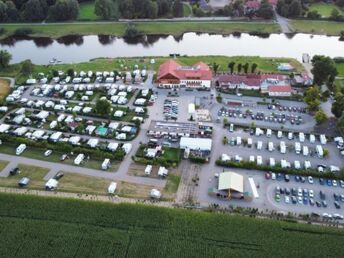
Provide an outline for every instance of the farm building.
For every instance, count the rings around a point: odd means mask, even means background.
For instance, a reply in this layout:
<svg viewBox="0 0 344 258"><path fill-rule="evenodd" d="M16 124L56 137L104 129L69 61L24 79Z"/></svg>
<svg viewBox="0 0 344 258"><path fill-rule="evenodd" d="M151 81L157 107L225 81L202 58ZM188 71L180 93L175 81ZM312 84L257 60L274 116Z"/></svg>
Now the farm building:
<svg viewBox="0 0 344 258"><path fill-rule="evenodd" d="M180 140L180 148L183 149L187 149L198 151L211 151L212 145L212 139L206 138L195 138L185 137L181 137Z"/></svg>

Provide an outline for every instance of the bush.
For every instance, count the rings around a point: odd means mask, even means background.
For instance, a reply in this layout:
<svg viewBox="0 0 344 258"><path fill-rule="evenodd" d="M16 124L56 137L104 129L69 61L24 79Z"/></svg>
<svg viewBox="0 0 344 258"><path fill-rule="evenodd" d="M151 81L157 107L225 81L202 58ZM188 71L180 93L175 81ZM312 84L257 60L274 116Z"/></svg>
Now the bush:
<svg viewBox="0 0 344 258"><path fill-rule="evenodd" d="M196 156L190 155L189 158L190 161L195 163L202 164L206 163L207 161L207 159L203 157Z"/></svg>
<svg viewBox="0 0 344 258"><path fill-rule="evenodd" d="M0 28L0 35L3 35L6 31L4 28Z"/></svg>
<svg viewBox="0 0 344 258"><path fill-rule="evenodd" d="M313 169L305 170L299 170L291 168L282 168L281 166L277 166L273 167L266 165L258 165L254 162L244 161L239 162L231 161L224 161L218 160L214 163L219 166L234 168L235 168L264 171L264 172L271 171L277 173L290 174L308 176L320 177L338 179L344 179L344 175L339 174L339 175L334 174L329 172L323 173L320 174L317 170Z"/></svg>
<svg viewBox="0 0 344 258"><path fill-rule="evenodd" d="M25 36L29 35L33 33L33 30L30 28L19 28L15 30L14 33L15 36Z"/></svg>

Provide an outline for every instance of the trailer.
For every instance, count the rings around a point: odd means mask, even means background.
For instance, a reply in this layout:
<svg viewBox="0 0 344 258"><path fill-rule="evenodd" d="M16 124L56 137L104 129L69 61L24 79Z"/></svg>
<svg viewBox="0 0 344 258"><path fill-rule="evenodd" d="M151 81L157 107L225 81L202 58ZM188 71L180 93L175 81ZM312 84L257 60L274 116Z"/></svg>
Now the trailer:
<svg viewBox="0 0 344 258"><path fill-rule="evenodd" d="M321 134L320 137L320 141L322 145L325 145L327 143L327 139L325 135L326 134Z"/></svg>
<svg viewBox="0 0 344 258"><path fill-rule="evenodd" d="M103 163L102 163L101 167L103 170L107 170L110 166L110 159L104 159Z"/></svg>
<svg viewBox="0 0 344 258"><path fill-rule="evenodd" d="M262 149L262 145L263 145L262 141L258 141L257 144L257 149L260 150Z"/></svg>
<svg viewBox="0 0 344 258"><path fill-rule="evenodd" d="M80 165L84 159L85 157L85 155L84 154L80 154L75 158L74 163L76 165Z"/></svg>
<svg viewBox="0 0 344 258"><path fill-rule="evenodd" d="M277 139L278 137L279 139L283 137L283 132L282 131L278 131L277 135Z"/></svg>
<svg viewBox="0 0 344 258"><path fill-rule="evenodd" d="M304 142L305 140L305 136L303 132L300 132L299 134L299 138L300 142Z"/></svg>
<svg viewBox="0 0 344 258"><path fill-rule="evenodd" d="M303 156L308 156L309 154L309 150L308 146L303 146Z"/></svg>
<svg viewBox="0 0 344 258"><path fill-rule="evenodd" d="M286 146L284 141L281 141L280 144L280 150L281 154L285 154L286 152Z"/></svg>
<svg viewBox="0 0 344 258"><path fill-rule="evenodd" d="M263 163L262 156L257 156L257 165L262 165Z"/></svg>
<svg viewBox="0 0 344 258"><path fill-rule="evenodd" d="M16 155L18 155L18 156L22 154L26 148L27 147L26 144L21 144L17 147L16 151Z"/></svg>
<svg viewBox="0 0 344 258"><path fill-rule="evenodd" d="M310 143L315 143L316 137L315 139L315 135L311 134L310 133L309 139Z"/></svg>
<svg viewBox="0 0 344 258"><path fill-rule="evenodd" d="M272 133L272 130L271 129L267 129L266 135L267 137L271 137Z"/></svg>
<svg viewBox="0 0 344 258"><path fill-rule="evenodd" d="M268 149L271 153L274 149L274 147L273 142L269 142L268 145Z"/></svg>
<svg viewBox="0 0 344 258"><path fill-rule="evenodd" d="M300 154L301 152L301 146L300 142L295 142L295 150L296 154Z"/></svg>

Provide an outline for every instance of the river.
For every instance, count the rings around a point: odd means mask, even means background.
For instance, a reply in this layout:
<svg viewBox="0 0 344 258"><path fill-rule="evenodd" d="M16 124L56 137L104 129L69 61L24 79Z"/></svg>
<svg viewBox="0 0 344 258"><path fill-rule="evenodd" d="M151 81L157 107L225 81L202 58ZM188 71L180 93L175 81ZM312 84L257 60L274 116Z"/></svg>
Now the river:
<svg viewBox="0 0 344 258"><path fill-rule="evenodd" d="M224 55L229 56L240 55L270 57L293 57L300 60L303 53L307 53L311 55L320 54L333 57L340 56L344 56L344 42L340 41L338 37L318 35L302 34L287 35L283 34L275 34L267 35L263 37L244 33L240 34L220 35L190 33L186 33L180 37L166 36L150 36L138 39L129 40L112 36L68 36L57 39L43 38L8 38L0 41L1 49L7 49L13 56L12 63L16 63L30 58L35 64L48 64L52 58L56 58L63 63L76 63L91 60L89 59L100 57L126 57L149 56L166 56L172 53L178 53L182 55Z"/></svg>

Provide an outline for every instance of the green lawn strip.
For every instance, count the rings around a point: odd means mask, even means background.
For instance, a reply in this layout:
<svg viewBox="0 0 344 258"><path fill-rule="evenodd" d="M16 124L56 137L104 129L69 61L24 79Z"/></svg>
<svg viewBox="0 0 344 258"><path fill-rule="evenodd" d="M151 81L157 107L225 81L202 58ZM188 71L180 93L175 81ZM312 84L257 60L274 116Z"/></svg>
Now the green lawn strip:
<svg viewBox="0 0 344 258"><path fill-rule="evenodd" d="M174 35L178 36L186 32L196 32L229 34L235 32L274 33L279 33L280 29L277 24L270 22L227 22L229 21L217 22L196 22L190 21L184 22L175 21L173 22L135 22L134 24L137 26L138 30L145 34L157 34ZM14 34L15 30L22 28L30 28L33 32L29 36L40 37L49 37L56 38L68 35L106 35L123 36L126 28L126 23L116 22L106 22L102 23L87 23L83 24L77 23L59 24L53 23L55 24L37 24L33 25L29 24L4 24L0 26L5 29L5 33L0 36L0 38L4 38Z"/></svg>
<svg viewBox="0 0 344 258"><path fill-rule="evenodd" d="M342 22L327 21L307 20L291 20L290 22L291 26L294 30L294 32L299 33L323 34L328 35L333 35L335 36L340 34L340 32L344 30L344 23Z"/></svg>
<svg viewBox="0 0 344 258"><path fill-rule="evenodd" d="M99 18L94 12L94 5L95 5L94 1L89 1L91 2L84 2L79 4L80 9L79 10L79 16L77 20L82 21L89 21L100 20L100 16Z"/></svg>
<svg viewBox="0 0 344 258"><path fill-rule="evenodd" d="M336 63L336 67L338 72L338 76L344 77L344 63Z"/></svg>
<svg viewBox="0 0 344 258"><path fill-rule="evenodd" d="M9 163L9 162L4 160L0 160L0 173Z"/></svg>
<svg viewBox="0 0 344 258"><path fill-rule="evenodd" d="M0 186L7 187L18 187L18 182L21 178L26 177L30 178L30 181L27 187L27 188L32 189L44 189L45 182L44 177L49 171L49 169L41 167L28 165L26 164L18 164L18 169L19 167L20 173L18 174L13 176L9 175L10 176L3 178L2 176L0 179Z"/></svg>
<svg viewBox="0 0 344 258"><path fill-rule="evenodd" d="M342 241L344 237L343 230L332 227L318 226L265 219L252 218L239 215L232 215L185 210L153 207L147 205L131 204L116 204L24 195L7 194L1 193L0 198L0 225L2 237L0 253L1 257L33 257L115 257L255 257L309 257L310 250L318 257L341 257L343 252Z"/></svg>
<svg viewBox="0 0 344 258"><path fill-rule="evenodd" d="M311 4L309 8L309 12L312 11L316 11L323 17L330 17L333 10L333 9L337 9L338 10L340 14L344 14L344 13L339 7L334 4L330 3L313 3L315 4Z"/></svg>

